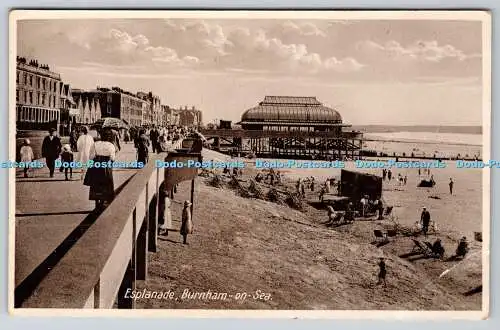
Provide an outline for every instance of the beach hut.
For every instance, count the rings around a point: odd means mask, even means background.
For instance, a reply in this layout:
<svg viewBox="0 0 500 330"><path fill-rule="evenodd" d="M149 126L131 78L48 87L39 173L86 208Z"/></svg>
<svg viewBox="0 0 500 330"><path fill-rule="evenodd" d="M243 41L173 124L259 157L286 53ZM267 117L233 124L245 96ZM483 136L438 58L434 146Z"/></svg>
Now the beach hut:
<svg viewBox="0 0 500 330"><path fill-rule="evenodd" d="M343 196L348 197L353 200L358 201L366 195L368 195L371 200L376 200L382 198L382 178L378 176L360 172L346 170L342 169L341 172L341 176L340 195Z"/></svg>

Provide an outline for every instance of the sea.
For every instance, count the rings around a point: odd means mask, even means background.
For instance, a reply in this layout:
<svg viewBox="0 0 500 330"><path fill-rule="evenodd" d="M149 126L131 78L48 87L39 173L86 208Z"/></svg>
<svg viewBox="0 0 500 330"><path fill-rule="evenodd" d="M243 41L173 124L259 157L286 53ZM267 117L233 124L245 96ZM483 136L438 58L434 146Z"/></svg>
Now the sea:
<svg viewBox="0 0 500 330"><path fill-rule="evenodd" d="M400 131L402 132L378 133L364 133L365 138L404 141L415 141L427 143L439 143L478 146L483 146L483 135L481 134L446 133L422 132L410 132Z"/></svg>
<svg viewBox="0 0 500 330"><path fill-rule="evenodd" d="M364 133L365 138L378 141L366 141L364 148L384 152L388 154L395 152L399 154L403 153L419 155L434 155L445 157L462 155L483 157L483 134L449 133L425 132L414 132L400 131L398 132L386 132ZM293 179L313 176L319 179L340 175L340 168L316 168L312 169L292 168L280 169L283 174ZM209 159L220 160L229 160L231 157L215 153L211 153ZM255 167L255 160L242 159L245 163L247 167ZM347 169L355 169L353 162L345 162ZM283 159L266 159L266 161L287 162ZM321 161L311 161L315 163ZM299 162L307 162L305 161L296 161Z"/></svg>

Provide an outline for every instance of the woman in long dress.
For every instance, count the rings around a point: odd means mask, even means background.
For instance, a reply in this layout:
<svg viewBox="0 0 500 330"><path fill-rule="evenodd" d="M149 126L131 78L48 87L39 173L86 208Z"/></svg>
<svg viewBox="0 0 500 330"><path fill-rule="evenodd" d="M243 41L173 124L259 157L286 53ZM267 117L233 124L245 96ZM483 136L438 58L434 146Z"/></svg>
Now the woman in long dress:
<svg viewBox="0 0 500 330"><path fill-rule="evenodd" d="M169 229L172 229L172 218L170 206L171 206L171 201L169 197L166 196L161 204L160 215L161 219L163 222L160 226L160 234L168 237L168 233Z"/></svg>
<svg viewBox="0 0 500 330"><path fill-rule="evenodd" d="M85 178L86 170L86 166L87 162L91 159L90 155L92 147L94 146L94 139L92 136L88 135L88 131L87 127L83 126L81 130L82 134L77 141L77 149L78 153L77 157L77 161L81 162L83 166L82 169L81 179Z"/></svg>
<svg viewBox="0 0 500 330"><path fill-rule="evenodd" d="M89 200L95 200L97 209L102 208L107 203L111 202L115 196L113 174L112 167L99 167L95 166L95 163L101 163L115 160L116 150L115 145L110 141L114 138L112 135L103 133L101 141L96 141L90 151L90 156L94 161L94 165L88 169L84 180L84 185L90 186L89 195Z"/></svg>

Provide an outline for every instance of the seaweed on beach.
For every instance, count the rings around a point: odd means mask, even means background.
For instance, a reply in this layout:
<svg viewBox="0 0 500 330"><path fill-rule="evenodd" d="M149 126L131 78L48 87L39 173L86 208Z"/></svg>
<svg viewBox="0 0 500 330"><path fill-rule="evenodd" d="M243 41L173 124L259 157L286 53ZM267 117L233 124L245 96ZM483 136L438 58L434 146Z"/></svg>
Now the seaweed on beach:
<svg viewBox="0 0 500 330"><path fill-rule="evenodd" d="M297 210L303 210L304 208L304 204L302 199L298 193L288 193L288 195L285 200L285 202L288 206Z"/></svg>
<svg viewBox="0 0 500 330"><path fill-rule="evenodd" d="M248 190L248 189L243 186L235 176L231 176L231 181L230 179L229 186L233 189L235 189L240 196L246 198L252 197L252 195Z"/></svg>
<svg viewBox="0 0 500 330"><path fill-rule="evenodd" d="M222 177L220 175L216 174L209 180L208 180L209 185L218 188L222 188L224 185L224 181Z"/></svg>
<svg viewBox="0 0 500 330"><path fill-rule="evenodd" d="M275 188L271 188L268 192L266 198L270 201L279 204L283 204L283 199Z"/></svg>
<svg viewBox="0 0 500 330"><path fill-rule="evenodd" d="M265 194L264 193L263 189L257 184L255 180L251 179L250 182L250 184L248 190L252 195L253 193L253 197L260 199L264 199Z"/></svg>

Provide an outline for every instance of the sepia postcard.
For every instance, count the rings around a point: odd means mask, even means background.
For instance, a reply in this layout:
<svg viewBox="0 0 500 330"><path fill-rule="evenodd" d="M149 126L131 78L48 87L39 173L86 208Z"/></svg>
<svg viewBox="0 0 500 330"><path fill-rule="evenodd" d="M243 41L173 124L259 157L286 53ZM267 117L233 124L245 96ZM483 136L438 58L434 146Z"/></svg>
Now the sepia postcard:
<svg viewBox="0 0 500 330"><path fill-rule="evenodd" d="M143 11L13 10L10 15L9 75L10 159L2 161L2 168L10 173L9 312L16 315L281 318L486 319L489 313L490 171L500 167L500 160L490 159L491 117L491 16L485 11Z"/></svg>

